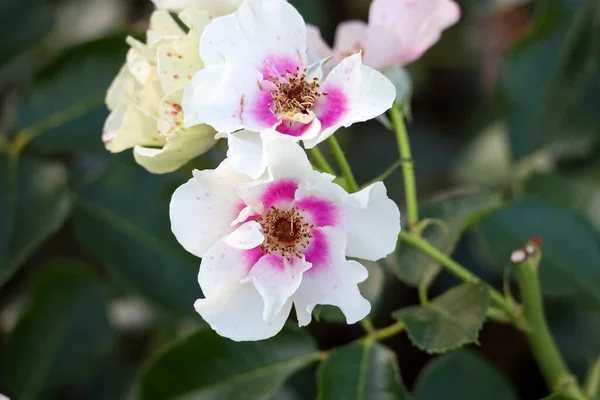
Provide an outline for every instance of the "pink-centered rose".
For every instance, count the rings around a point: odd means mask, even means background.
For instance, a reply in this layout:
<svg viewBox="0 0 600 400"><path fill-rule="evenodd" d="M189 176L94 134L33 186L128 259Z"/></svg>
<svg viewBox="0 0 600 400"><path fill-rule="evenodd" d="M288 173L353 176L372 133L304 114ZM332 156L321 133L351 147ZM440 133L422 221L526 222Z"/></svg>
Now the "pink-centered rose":
<svg viewBox="0 0 600 400"><path fill-rule="evenodd" d="M226 159L216 170L194 171L194 177L175 191L170 206L170 215L173 232L184 248L202 259L198 280L205 297L196 301L195 309L213 329L223 336L239 341L266 339L280 332L294 305L300 327L311 322L311 313L316 305L323 304L339 307L350 325L368 316L370 304L360 293L357 284L367 279L368 271L359 262L345 258L352 257L375 261L394 251L400 229L400 213L395 203L387 197L383 183L379 182L351 195L332 181L333 177L313 170L302 148L294 142L286 140L270 141L265 150L269 166L266 179L252 181L245 175L232 172Z"/></svg>
<svg viewBox="0 0 600 400"><path fill-rule="evenodd" d="M268 140L282 138L297 141L301 139L308 148L326 139L341 127L375 118L391 107L395 96L394 85L378 71L363 65L359 53L345 59L324 78L320 63L308 65L306 25L302 17L293 6L282 0L246 0L234 14L218 18L206 27L201 39L200 52L205 68L195 74L191 83L186 87L183 100L184 124L189 127L201 123L210 125L228 139L230 166L235 170L256 178L262 174L266 166L264 148Z"/></svg>

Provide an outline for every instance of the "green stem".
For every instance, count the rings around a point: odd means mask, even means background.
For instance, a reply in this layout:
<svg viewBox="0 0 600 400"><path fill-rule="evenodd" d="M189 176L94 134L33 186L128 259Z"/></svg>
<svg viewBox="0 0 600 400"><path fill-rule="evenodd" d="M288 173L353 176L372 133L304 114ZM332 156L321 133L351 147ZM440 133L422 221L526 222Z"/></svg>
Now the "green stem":
<svg viewBox="0 0 600 400"><path fill-rule="evenodd" d="M398 238L417 249L439 263L447 270L465 282L469 282L477 284L485 285L488 289L492 302L511 316L516 316L518 312L517 306L513 303L508 301L503 295L476 276L425 240L417 236L401 231Z"/></svg>
<svg viewBox="0 0 600 400"><path fill-rule="evenodd" d="M366 318L360 321L360 322L363 328L367 334L371 334L372 332L376 331L372 323L369 318Z"/></svg>
<svg viewBox="0 0 600 400"><path fill-rule="evenodd" d="M350 166L341 147L338 142L334 135L331 135L328 140L332 153L335 158L348 185L348 189L352 192L358 191L359 187L355 179Z"/></svg>
<svg viewBox="0 0 600 400"><path fill-rule="evenodd" d="M337 176L337 174L328 162L323 154L319 148L315 146L316 147L310 148L311 154L318 168L320 169L324 172Z"/></svg>
<svg viewBox="0 0 600 400"><path fill-rule="evenodd" d="M381 329L375 331L367 335L366 337L362 338L362 340L383 340L396 335L400 333L405 330L405 325L401 322L397 322L393 324Z"/></svg>
<svg viewBox="0 0 600 400"><path fill-rule="evenodd" d="M587 376L585 384L585 391L586 395L589 399L593 399L597 398L600 393L600 357L594 363L590 369Z"/></svg>
<svg viewBox="0 0 600 400"><path fill-rule="evenodd" d="M398 160L393 164L386 169L382 174L378 175L378 176L362 186L362 188L367 187L374 183L381 181L383 181L389 177L396 169L402 165L402 161Z"/></svg>
<svg viewBox="0 0 600 400"><path fill-rule="evenodd" d="M418 210L416 186L414 172L414 168L411 150L407 132L402 113L398 105L394 104L390 111L391 119L396 135L403 173L408 224L410 232L415 232L416 226L418 222Z"/></svg>
<svg viewBox="0 0 600 400"><path fill-rule="evenodd" d="M586 400L576 380L567 367L552 337L545 319L542 299L536 263L530 259L526 261L515 266L517 277L519 282L525 320L528 328L526 332L530 346L548 386L552 392L561 394L574 400Z"/></svg>

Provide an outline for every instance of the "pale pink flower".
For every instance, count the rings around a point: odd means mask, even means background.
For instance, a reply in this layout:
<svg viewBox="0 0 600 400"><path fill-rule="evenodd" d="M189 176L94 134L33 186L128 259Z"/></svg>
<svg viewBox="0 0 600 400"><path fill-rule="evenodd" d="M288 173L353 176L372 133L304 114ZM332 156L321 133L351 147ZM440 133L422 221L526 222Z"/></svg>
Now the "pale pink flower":
<svg viewBox="0 0 600 400"><path fill-rule="evenodd" d="M460 9L453 0L373 0L370 8L368 24L362 21L348 21L341 24L337 29L333 50L324 42L317 27L309 27L309 53L314 60L333 57L332 64L340 62L344 57L362 51L364 63L381 71L391 67L401 67L417 59L439 40L442 31L457 22L460 16Z"/></svg>
<svg viewBox="0 0 600 400"><path fill-rule="evenodd" d="M169 208L173 233L184 248L202 259L198 280L205 297L196 301L195 309L212 328L221 335L237 341L266 339L280 332L294 304L300 327L311 322L311 313L316 305L325 304L340 307L349 324L356 323L370 313L370 304L360 293L357 284L367 279L368 271L357 261L345 259L351 257L375 261L394 251L400 229L400 213L395 203L387 197L383 183L378 182L354 194L349 194L332 182L333 176L314 171L301 147L293 141L275 140L266 145L269 178L251 182L247 175L235 173L225 160L216 170L194 171L194 177L175 191Z"/></svg>
<svg viewBox="0 0 600 400"><path fill-rule="evenodd" d="M212 126L229 139L231 166L257 179L265 169L263 139L278 137L304 141L306 147L312 147L324 140L341 127L375 118L391 107L395 96L394 85L379 72L362 64L360 54L346 58L324 80L320 64L308 65L306 50L307 44L306 26L302 17L293 6L282 0L247 0L234 14L218 18L207 26L201 39L200 52L205 68L197 73L185 90L183 105L186 126L204 123Z"/></svg>

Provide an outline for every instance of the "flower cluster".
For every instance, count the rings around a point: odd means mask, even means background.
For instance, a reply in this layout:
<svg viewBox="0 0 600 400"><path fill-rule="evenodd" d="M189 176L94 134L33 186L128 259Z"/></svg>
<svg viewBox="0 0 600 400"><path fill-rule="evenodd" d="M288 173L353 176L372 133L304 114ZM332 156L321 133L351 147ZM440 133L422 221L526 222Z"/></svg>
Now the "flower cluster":
<svg viewBox="0 0 600 400"><path fill-rule="evenodd" d="M228 140L227 158L214 170L194 171L193 178L176 190L171 200L170 215L173 234L186 250L202 259L198 280L205 297L195 302L196 311L220 334L235 340L259 340L273 336L280 330L294 307L300 326L308 324L316 305L339 306L350 325L369 315L370 303L361 295L357 284L368 278L366 267L346 257L375 261L394 251L400 228L400 214L397 205L388 197L381 181L352 194L333 182L334 176L313 169L299 141L308 149L327 139L341 127L376 118L392 106L396 93L394 85L376 68L383 66L368 58L365 66L361 53L340 46L332 62L321 46L307 48L315 30L309 30L298 11L284 0L153 0L158 8L152 16L146 45L131 38L127 62L108 91L107 104L111 110L103 136L107 149L114 152L133 147L136 161L152 172L162 173L177 169L192 158L208 150L220 137ZM432 44L433 38L425 37L404 45L403 61ZM439 27L450 23L435 10L429 18ZM168 12L177 12L189 31L184 31ZM375 0L371 12L376 14L383 1ZM369 48L360 47L367 57L374 57ZM326 58L310 60L319 51ZM402 42L396 38L388 42L393 45Z"/></svg>

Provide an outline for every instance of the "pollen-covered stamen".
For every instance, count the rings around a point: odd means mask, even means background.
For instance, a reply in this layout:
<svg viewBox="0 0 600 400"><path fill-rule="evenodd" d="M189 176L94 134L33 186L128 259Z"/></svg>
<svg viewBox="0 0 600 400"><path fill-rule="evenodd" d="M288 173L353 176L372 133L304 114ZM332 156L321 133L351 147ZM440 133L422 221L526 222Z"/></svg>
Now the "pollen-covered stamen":
<svg viewBox="0 0 600 400"><path fill-rule="evenodd" d="M261 246L261 250L266 254L278 254L284 257L289 261L293 257L301 258L303 250L307 247L313 237L309 230L315 226L306 222L296 206L288 210L282 210L272 206L258 221L261 225L265 239Z"/></svg>
<svg viewBox="0 0 600 400"><path fill-rule="evenodd" d="M270 77L269 79L277 88L270 91L275 103L275 108L274 112L282 119L302 122L306 123L313 119L314 115L311 111L320 95L326 94L318 91L319 86L318 79L314 78L312 81L308 81L306 75L306 67L301 73L299 68L297 67L295 72L288 71L278 77ZM271 104L267 105L271 108Z"/></svg>

